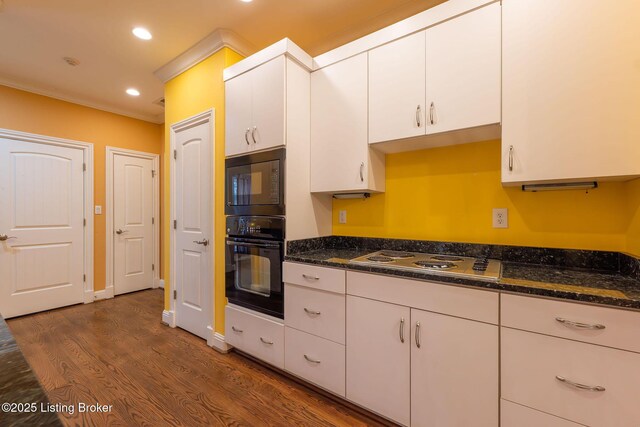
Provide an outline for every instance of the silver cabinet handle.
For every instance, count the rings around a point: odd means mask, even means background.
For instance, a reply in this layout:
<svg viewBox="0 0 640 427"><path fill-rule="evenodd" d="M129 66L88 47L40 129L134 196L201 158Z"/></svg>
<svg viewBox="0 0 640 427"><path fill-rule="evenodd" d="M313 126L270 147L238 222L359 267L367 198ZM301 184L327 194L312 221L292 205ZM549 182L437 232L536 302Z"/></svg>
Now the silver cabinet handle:
<svg viewBox="0 0 640 427"><path fill-rule="evenodd" d="M598 330L602 330L606 328L605 325L599 324L590 324L573 321L565 319L560 317L556 317L555 320L558 322L570 327L573 327L581 329Z"/></svg>
<svg viewBox="0 0 640 427"><path fill-rule="evenodd" d="M250 146L250 143L248 139L248 133L250 132L250 128L246 128L248 129L245 132L245 140L248 146L249 144Z"/></svg>
<svg viewBox="0 0 640 427"><path fill-rule="evenodd" d="M120 235L124 233L128 232L128 230L117 229L116 232L116 234Z"/></svg>
<svg viewBox="0 0 640 427"><path fill-rule="evenodd" d="M302 274L302 277L309 280L319 280L319 277L317 276L313 276L305 274Z"/></svg>
<svg viewBox="0 0 640 427"><path fill-rule="evenodd" d="M205 247L209 245L209 241L208 239L204 239L200 241L193 241L193 243L194 243L205 246Z"/></svg>
<svg viewBox="0 0 640 427"><path fill-rule="evenodd" d="M435 107L434 102L431 102L430 107L430 115L429 113L430 119L430 124L433 125L435 124L434 113Z"/></svg>
<svg viewBox="0 0 640 427"><path fill-rule="evenodd" d="M311 358L305 354L304 353L304 358L308 361L312 363L319 364L322 362L320 360L316 360Z"/></svg>
<svg viewBox="0 0 640 427"><path fill-rule="evenodd" d="M571 381L562 376L556 375L557 376L555 378L559 381L576 388L583 390L598 392L603 392L607 389L601 386L591 386Z"/></svg>
<svg viewBox="0 0 640 427"><path fill-rule="evenodd" d="M416 322L415 336L415 340L417 348L420 348L421 346L420 333L420 321Z"/></svg>
<svg viewBox="0 0 640 427"><path fill-rule="evenodd" d="M257 142L255 137L255 133L257 129L257 126L254 126L252 131L251 132L251 136L254 144L258 143Z"/></svg>
<svg viewBox="0 0 640 427"><path fill-rule="evenodd" d="M361 182L364 182L364 162L362 162L360 166L360 176Z"/></svg>
<svg viewBox="0 0 640 427"><path fill-rule="evenodd" d="M320 311L316 311L308 309L309 308L304 308L304 311L308 314L317 316L322 314L321 313Z"/></svg>
<svg viewBox="0 0 640 427"><path fill-rule="evenodd" d="M0 241L6 241L10 239L17 239L17 237L13 236L9 236L5 234L0 234Z"/></svg>
<svg viewBox="0 0 640 427"><path fill-rule="evenodd" d="M417 127L421 127L421 105L418 105L416 111L416 121Z"/></svg>
<svg viewBox="0 0 640 427"><path fill-rule="evenodd" d="M403 318L401 318L400 325L399 334L401 343L403 343L405 342L404 333L404 329L405 319Z"/></svg>
<svg viewBox="0 0 640 427"><path fill-rule="evenodd" d="M509 154L508 165L509 171L513 171L513 153L514 149L513 145L510 145L509 148Z"/></svg>
<svg viewBox="0 0 640 427"><path fill-rule="evenodd" d="M274 343L272 341L268 341L266 340L262 337L260 337L260 341L265 344L269 345L273 345Z"/></svg>
<svg viewBox="0 0 640 427"><path fill-rule="evenodd" d="M231 329L235 332L239 333L243 333L243 330L239 329L234 326L232 326Z"/></svg>

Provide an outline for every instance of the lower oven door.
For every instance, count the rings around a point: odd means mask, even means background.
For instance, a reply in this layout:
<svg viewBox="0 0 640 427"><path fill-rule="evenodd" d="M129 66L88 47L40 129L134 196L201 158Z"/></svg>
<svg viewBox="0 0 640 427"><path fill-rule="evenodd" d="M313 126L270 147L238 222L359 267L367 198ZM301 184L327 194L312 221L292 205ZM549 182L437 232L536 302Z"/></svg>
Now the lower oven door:
<svg viewBox="0 0 640 427"><path fill-rule="evenodd" d="M280 318L284 318L284 304L282 275L283 243L279 241L272 241L228 238L226 242L226 296L230 303L241 306L273 316Z"/></svg>

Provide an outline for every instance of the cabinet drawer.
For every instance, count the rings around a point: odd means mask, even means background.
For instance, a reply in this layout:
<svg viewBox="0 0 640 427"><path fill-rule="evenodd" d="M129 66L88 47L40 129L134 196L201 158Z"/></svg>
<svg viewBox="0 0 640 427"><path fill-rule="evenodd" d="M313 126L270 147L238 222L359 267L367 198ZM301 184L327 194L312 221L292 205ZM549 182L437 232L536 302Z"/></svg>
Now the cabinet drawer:
<svg viewBox="0 0 640 427"><path fill-rule="evenodd" d="M282 369L284 368L284 325L280 323L264 318L235 307L227 305L225 309L225 341L229 344L253 356Z"/></svg>
<svg viewBox="0 0 640 427"><path fill-rule="evenodd" d="M557 301L512 295L501 294L501 325L575 340L640 352L640 313L636 312ZM571 322L580 322L577 326Z"/></svg>
<svg viewBox="0 0 640 427"><path fill-rule="evenodd" d="M501 402L501 427L580 427L581 425L570 421L547 414L509 401L503 399Z"/></svg>
<svg viewBox="0 0 640 427"><path fill-rule="evenodd" d="M338 395L345 397L345 346L291 328L285 327L285 369L290 372Z"/></svg>
<svg viewBox="0 0 640 427"><path fill-rule="evenodd" d="M314 266L313 265L285 262L283 265L283 280L284 282L326 291L343 294L345 293L345 270Z"/></svg>
<svg viewBox="0 0 640 427"><path fill-rule="evenodd" d="M591 426L628 426L640 424L640 406L637 399L640 394L640 354L501 327L501 342L502 398L573 421ZM581 389L571 385L568 381L594 387L603 387L605 391L593 391ZM557 377L565 378L565 382L560 381Z"/></svg>
<svg viewBox="0 0 640 427"><path fill-rule="evenodd" d="M286 283L285 288L285 325L298 329L341 344L345 344L345 295L337 294L298 286Z"/></svg>
<svg viewBox="0 0 640 427"><path fill-rule="evenodd" d="M478 290L430 282L398 278L381 275L370 274L348 271L347 276L347 293L349 294L435 312L494 324L498 324L499 306L499 296L498 292Z"/></svg>

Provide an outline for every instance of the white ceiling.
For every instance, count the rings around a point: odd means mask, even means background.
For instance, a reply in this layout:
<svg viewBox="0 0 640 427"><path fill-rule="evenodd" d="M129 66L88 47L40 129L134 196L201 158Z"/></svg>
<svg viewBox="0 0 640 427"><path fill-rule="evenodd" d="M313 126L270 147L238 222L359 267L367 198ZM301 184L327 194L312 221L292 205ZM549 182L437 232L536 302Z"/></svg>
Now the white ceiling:
<svg viewBox="0 0 640 427"><path fill-rule="evenodd" d="M445 0L254 0L251 4L236 0L0 0L0 84L11 86L158 123L163 122L163 108L152 103L163 96L163 85L152 73L218 28L231 29L259 50L287 36L313 56L319 54L440 3ZM138 40L130 34L133 26L144 26L154 34L151 41ZM141 96L133 98L123 92L130 86L140 90ZM74 68L62 60L66 56L77 58L81 64Z"/></svg>

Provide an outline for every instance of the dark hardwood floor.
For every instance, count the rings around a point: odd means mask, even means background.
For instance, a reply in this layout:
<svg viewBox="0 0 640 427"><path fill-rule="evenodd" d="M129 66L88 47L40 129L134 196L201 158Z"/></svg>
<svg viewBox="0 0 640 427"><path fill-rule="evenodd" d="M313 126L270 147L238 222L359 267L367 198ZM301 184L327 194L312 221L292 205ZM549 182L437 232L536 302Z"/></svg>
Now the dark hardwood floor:
<svg viewBox="0 0 640 427"><path fill-rule="evenodd" d="M204 341L180 329L172 329L160 323L163 304L163 290L148 290L86 305L80 305L13 319L7 322L25 356L54 404L98 403L113 406L108 413L60 414L61 419L66 425L109 426L178 426L231 425L261 426L265 425L340 426L378 425L376 421L360 414L238 354L223 355L208 347Z"/></svg>

